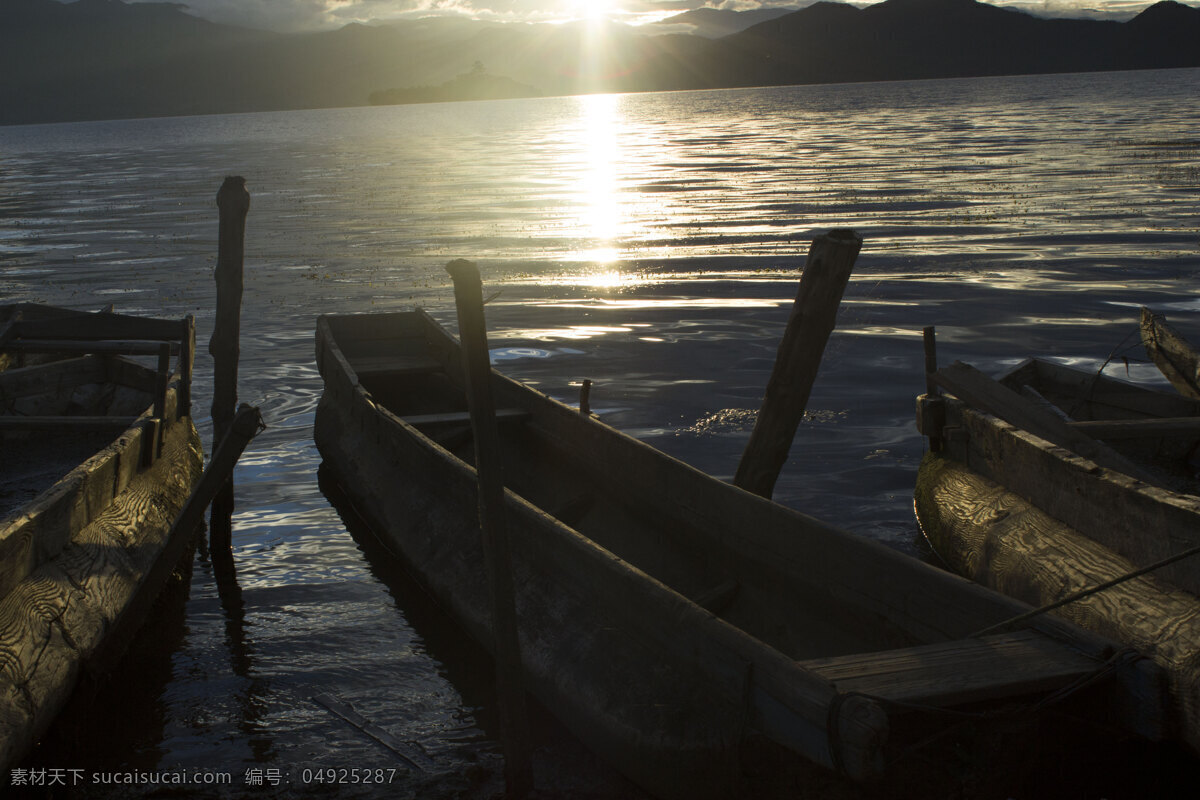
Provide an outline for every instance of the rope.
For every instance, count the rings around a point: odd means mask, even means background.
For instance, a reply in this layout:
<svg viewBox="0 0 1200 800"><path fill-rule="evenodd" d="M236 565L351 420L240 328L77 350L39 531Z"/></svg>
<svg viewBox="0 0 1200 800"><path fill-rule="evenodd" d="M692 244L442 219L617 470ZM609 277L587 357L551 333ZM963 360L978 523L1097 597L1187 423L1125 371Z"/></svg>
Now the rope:
<svg viewBox="0 0 1200 800"><path fill-rule="evenodd" d="M1046 696L1040 702L1029 710L1033 712L1040 711L1061 702L1077 692L1081 691L1097 681L1110 675L1119 667L1146 657L1135 649L1130 647L1121 649L1108 658L1098 669L1085 675L1081 676L1071 683Z"/></svg>
<svg viewBox="0 0 1200 800"><path fill-rule="evenodd" d="M1200 554L1200 544L1147 566L1089 588L1074 593L1051 603L972 633L967 638L975 638L1009 629L1013 626L1079 600L1101 592L1189 557Z"/></svg>
<svg viewBox="0 0 1200 800"><path fill-rule="evenodd" d="M946 570L953 572L954 569L950 561L941 555L925 528L923 524L918 510L916 497L914 495L913 504L913 510L918 529L925 542L928 547L931 554L938 559Z"/></svg>
<svg viewBox="0 0 1200 800"><path fill-rule="evenodd" d="M1104 370L1119 353L1127 352L1137 346L1137 342L1128 344L1129 340L1136 335L1140 336L1140 326L1124 336L1121 340L1110 352L1106 359L1091 377L1068 411L1069 416L1074 416L1077 411L1082 404L1089 401L1097 383ZM1128 357L1124 356L1126 364L1128 374Z"/></svg>

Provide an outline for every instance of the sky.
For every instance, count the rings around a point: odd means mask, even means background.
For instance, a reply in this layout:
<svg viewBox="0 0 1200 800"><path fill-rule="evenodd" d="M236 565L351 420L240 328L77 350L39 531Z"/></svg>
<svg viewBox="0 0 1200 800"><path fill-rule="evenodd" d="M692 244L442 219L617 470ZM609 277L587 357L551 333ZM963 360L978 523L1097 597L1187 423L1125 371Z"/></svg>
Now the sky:
<svg viewBox="0 0 1200 800"><path fill-rule="evenodd" d="M557 22L601 16L633 23L656 21L674 13L705 6L738 10L807 4L807 0L630 0L170 0L186 6L192 14L217 22L283 31L317 30L335 28L354 22L366 23L439 14L491 21L529 22ZM1108 16L1127 17L1151 4L1153 0L990 0L993 4L1013 7L1049 16ZM873 0L855 0L855 4L865 5ZM137 2L151 2L156 0L133 0Z"/></svg>

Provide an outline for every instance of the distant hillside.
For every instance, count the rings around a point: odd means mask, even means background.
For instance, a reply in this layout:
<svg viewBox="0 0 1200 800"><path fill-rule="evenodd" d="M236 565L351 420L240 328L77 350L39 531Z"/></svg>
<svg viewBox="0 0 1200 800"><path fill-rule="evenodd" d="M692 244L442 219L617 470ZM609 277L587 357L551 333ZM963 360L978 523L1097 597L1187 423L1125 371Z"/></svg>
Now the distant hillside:
<svg viewBox="0 0 1200 800"><path fill-rule="evenodd" d="M369 95L369 102L373 105L382 105L523 98L540 96L540 92L532 86L519 83L508 77L490 75L480 62L476 62L472 69L438 86L430 86L390 89L373 92Z"/></svg>
<svg viewBox="0 0 1200 800"><path fill-rule="evenodd" d="M1048 19L971 0L889 0L860 9L842 2L821 2L714 42L722 49L693 51L686 59L668 53L646 67L646 73L683 82L695 77L691 88L871 81L1185 67L1200 67L1200 9L1169 0L1156 3L1128 22L1076 19Z"/></svg>
<svg viewBox="0 0 1200 800"><path fill-rule="evenodd" d="M842 3L823 2L763 21L722 38L675 34L661 35L621 25L508 25L441 18L374 26L350 25L336 31L286 35L214 24L190 15L177 3L124 3L119 0L84 0L66 5L49 0L1 0L0 5L0 124L363 105L374 94L398 87L427 87L430 97L445 97L476 60L508 79L481 81L476 90L501 94L516 91L550 95L597 91L634 91L1053 72L1200 66L1200 9L1164 0L1127 22L1047 19L970 0L889 0L861 9ZM752 18L708 10L683 15L711 31L719 24L741 25Z"/></svg>
<svg viewBox="0 0 1200 800"><path fill-rule="evenodd" d="M825 1L781 18L757 25L725 41L742 52L761 54L772 66L772 77L794 82L863 81L1087 71L1192 65L1200 64L1200 47L1182 48L1172 54L1145 47L1147 39L1176 37L1171 25L1151 25L1143 32L1135 19L1129 23L1074 19L1047 19L971 0L890 0L861 9ZM1167 0L1160 4L1184 11L1177 20L1200 37L1200 11ZM1151 8L1141 16L1160 13Z"/></svg>
<svg viewBox="0 0 1200 800"><path fill-rule="evenodd" d="M790 7L761 9L742 11L706 7L683 12L646 27L650 33L675 33L688 34L710 39L719 38L740 32L754 25L783 16L811 3L799 2Z"/></svg>

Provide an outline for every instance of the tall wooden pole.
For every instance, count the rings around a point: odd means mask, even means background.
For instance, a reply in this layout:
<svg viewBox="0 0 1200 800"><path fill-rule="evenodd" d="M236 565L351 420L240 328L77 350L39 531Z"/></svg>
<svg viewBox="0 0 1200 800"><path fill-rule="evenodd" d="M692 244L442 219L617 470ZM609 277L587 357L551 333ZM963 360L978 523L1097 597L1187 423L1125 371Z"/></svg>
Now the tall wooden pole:
<svg viewBox="0 0 1200 800"><path fill-rule="evenodd" d="M507 796L517 798L525 796L533 786L527 713L522 682L522 669L504 499L504 484L498 432L491 389L491 370L483 308L481 280L475 263L456 259L446 266L454 284L470 416L474 439L479 490L479 512L492 604L492 620L503 747L505 751Z"/></svg>
<svg viewBox="0 0 1200 800"><path fill-rule="evenodd" d="M837 311L856 258L862 246L862 239L854 231L839 229L817 237L812 243L802 275L799 289L765 394L763 404L734 478L734 485L770 499L780 471L787 458L797 427L803 416L828 338L835 325Z"/></svg>
<svg viewBox="0 0 1200 800"><path fill-rule="evenodd" d="M919 427L928 438L931 452L940 452L943 446L942 431L945 424L944 413L944 404L940 397L940 390L937 384L936 375L938 370L936 344L936 326L928 326L923 329L923 340L925 367L926 393L918 399Z"/></svg>
<svg viewBox="0 0 1200 800"><path fill-rule="evenodd" d="M217 306L213 332L209 347L214 363L214 379L212 408L214 449L225 437L233 421L237 402L237 382L244 255L245 223L250 201L243 177L232 176L225 179L217 194L219 217L218 259L215 274L217 286ZM231 478L222 487L213 500L210 518L210 543L213 550L227 550L231 548L231 518L233 510L233 486Z"/></svg>

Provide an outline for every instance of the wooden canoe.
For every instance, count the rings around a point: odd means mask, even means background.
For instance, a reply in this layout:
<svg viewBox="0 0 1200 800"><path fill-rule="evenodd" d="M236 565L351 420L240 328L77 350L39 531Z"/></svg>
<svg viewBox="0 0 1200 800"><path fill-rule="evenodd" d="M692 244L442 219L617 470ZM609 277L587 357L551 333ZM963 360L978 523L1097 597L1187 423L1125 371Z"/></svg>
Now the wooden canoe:
<svg viewBox="0 0 1200 800"><path fill-rule="evenodd" d="M1112 643L1047 617L1022 630L975 639L969 634L1027 610L1026 605L710 477L574 409L492 371L504 459L505 491L525 686L587 744L636 782L665 797L730 797L746 789L748 750L795 760L794 754L860 780L880 775L892 750L887 737L909 710L1039 695L1090 673L1112 653ZM490 614L477 512L477 486L458 342L426 314L419 312L321 317L317 325L317 361L325 384L314 427L317 445L345 494L387 547L472 636L491 650ZM1133 712L1126 724L1152 734L1156 729L1155 673L1140 662L1122 666L1100 703Z"/></svg>
<svg viewBox="0 0 1200 800"><path fill-rule="evenodd" d="M1168 324L1162 316L1153 314L1148 308L1142 307L1141 312L1140 328L1142 342L1150 358L1178 391L1185 396L1200 399L1200 356L1190 344Z"/></svg>
<svg viewBox="0 0 1200 800"><path fill-rule="evenodd" d="M83 676L101 674L113 665L188 546L187 536L171 535L173 523L200 475L203 457L198 436L187 413L194 334L193 320L156 320L105 313L90 314L30 304L0 307L0 518L0 770L19 761L49 726Z"/></svg>
<svg viewBox="0 0 1200 800"><path fill-rule="evenodd" d="M1200 401L1042 360L1029 360L993 380L961 362L935 372L932 379L947 395L918 399L918 425L934 445L920 466L915 499L918 520L938 555L960 574L1039 607L1200 547L1200 505L1195 479L1200 433ZM1155 659L1169 678L1174 734L1200 752L1200 555L1195 555L1066 605L1054 613L1092 631L1134 647Z"/></svg>

